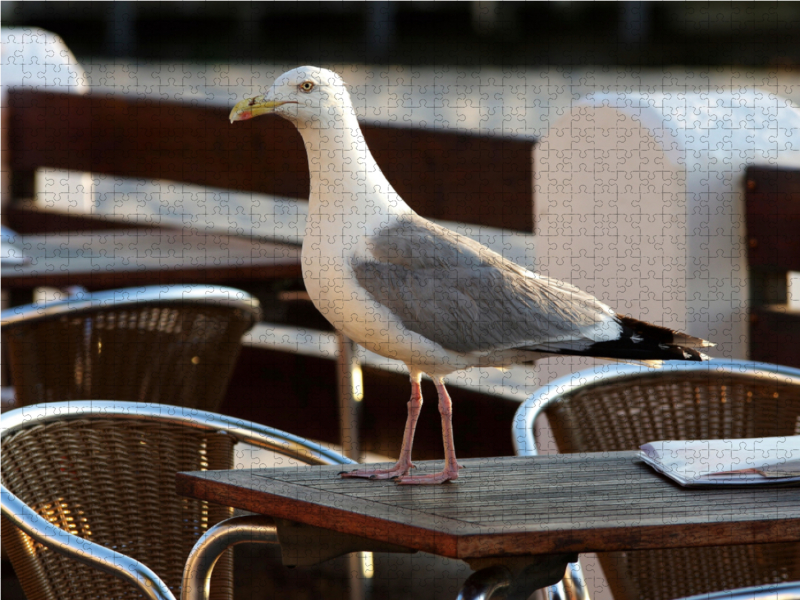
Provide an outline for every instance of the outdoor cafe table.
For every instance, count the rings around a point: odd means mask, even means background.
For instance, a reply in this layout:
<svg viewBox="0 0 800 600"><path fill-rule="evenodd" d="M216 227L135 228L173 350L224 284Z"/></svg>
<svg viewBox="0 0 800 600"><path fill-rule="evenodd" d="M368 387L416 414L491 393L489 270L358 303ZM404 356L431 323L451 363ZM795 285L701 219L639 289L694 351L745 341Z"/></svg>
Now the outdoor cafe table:
<svg viewBox="0 0 800 600"><path fill-rule="evenodd" d="M541 456L469 459L458 461L464 466L457 481L436 486L399 486L392 482L339 478L340 466L315 466L178 473L177 493L275 517L279 539L308 529L306 552L314 552L314 537L319 528L366 539L360 550L371 550L374 542L465 560L475 571L504 564L513 573L526 572L528 593L560 580L568 562L576 561L577 553L798 541L800 537L800 487L786 485L684 488L652 470L639 459L636 451ZM418 471L423 473L442 468L440 461L420 461ZM531 570L540 572L531 579Z"/></svg>
<svg viewBox="0 0 800 600"><path fill-rule="evenodd" d="M81 286L91 289L105 289L135 285L149 285L179 283L198 283L215 284L302 277L299 246L269 242L217 233L207 233L185 229L155 228L20 235L15 244L30 260L28 264L3 266L0 273L5 289L29 289L42 286L58 287Z"/></svg>

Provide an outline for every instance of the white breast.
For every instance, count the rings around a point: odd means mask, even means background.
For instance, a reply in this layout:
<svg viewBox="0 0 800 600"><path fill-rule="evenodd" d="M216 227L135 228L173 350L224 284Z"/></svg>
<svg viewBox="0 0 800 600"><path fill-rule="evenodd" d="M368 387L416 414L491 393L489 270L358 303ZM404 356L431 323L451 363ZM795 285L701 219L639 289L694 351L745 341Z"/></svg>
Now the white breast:
<svg viewBox="0 0 800 600"><path fill-rule="evenodd" d="M371 259L366 240L380 225L373 219L364 219L359 233L351 235L352 223L342 229L342 223L309 216L302 252L302 266L305 285L313 303L332 325L357 343L382 356L403 361L413 370L417 369L432 374L442 375L475 365L475 360L447 350L418 334L406 329L393 313L373 299L358 283L352 271L351 262L354 257L360 256ZM343 245L336 242L337 236L348 241ZM390 215L389 220L398 218Z"/></svg>

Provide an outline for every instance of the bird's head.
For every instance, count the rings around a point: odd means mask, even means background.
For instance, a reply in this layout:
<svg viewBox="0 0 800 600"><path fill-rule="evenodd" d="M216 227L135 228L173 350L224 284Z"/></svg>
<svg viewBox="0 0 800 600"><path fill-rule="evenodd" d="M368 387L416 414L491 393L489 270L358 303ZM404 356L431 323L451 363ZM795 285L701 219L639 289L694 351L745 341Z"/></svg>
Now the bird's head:
<svg viewBox="0 0 800 600"><path fill-rule="evenodd" d="M289 71L279 76L270 88L262 95L243 100L234 106L229 116L231 123L252 118L266 114L274 113L291 121L300 127L342 117L341 112L348 109L352 110L348 92L342 78L336 73L319 67L303 66Z"/></svg>

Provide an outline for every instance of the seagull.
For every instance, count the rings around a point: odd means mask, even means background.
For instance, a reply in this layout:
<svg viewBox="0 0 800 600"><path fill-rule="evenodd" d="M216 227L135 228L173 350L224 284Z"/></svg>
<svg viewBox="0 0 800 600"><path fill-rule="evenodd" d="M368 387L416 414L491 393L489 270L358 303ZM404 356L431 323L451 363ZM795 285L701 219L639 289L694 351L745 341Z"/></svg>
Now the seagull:
<svg viewBox="0 0 800 600"><path fill-rule="evenodd" d="M400 484L438 484L458 479L459 470L453 439L452 404L443 380L449 374L474 367L506 367L556 355L586 356L655 365L664 360L708 361L709 357L695 349L713 346L711 342L618 314L595 297L567 283L532 272L475 241L418 216L395 191L375 161L363 137L346 84L338 74L320 67L302 66L282 74L264 94L238 102L230 114L231 123L274 113L292 122L300 132L307 152L310 176L309 210L302 248L303 279L311 300L336 329L376 354L404 362L410 371L411 393L400 455L395 465L384 469L366 468L340 474L344 477L391 479ZM410 475L413 438L422 403L420 383L423 372L433 379L437 389L446 463L441 473Z"/></svg>

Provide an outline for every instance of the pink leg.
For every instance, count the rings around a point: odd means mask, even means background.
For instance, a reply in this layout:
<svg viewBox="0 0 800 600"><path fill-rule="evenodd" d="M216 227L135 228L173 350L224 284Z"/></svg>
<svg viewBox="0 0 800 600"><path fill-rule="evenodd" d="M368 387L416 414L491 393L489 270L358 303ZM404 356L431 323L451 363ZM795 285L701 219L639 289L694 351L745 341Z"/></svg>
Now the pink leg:
<svg viewBox="0 0 800 600"><path fill-rule="evenodd" d="M363 469L350 472L343 472L339 474L344 478L353 478L388 479L405 475L414 466L411 460L411 454L415 430L423 402L420 384L420 376L412 376L411 380L412 388L412 394L408 404L408 413L400 455L396 464L388 469Z"/></svg>
<svg viewBox="0 0 800 600"><path fill-rule="evenodd" d="M436 384L439 400L439 409L442 421L442 431L445 454L445 465L443 471L431 475L401 476L396 479L397 484L438 484L457 479L459 467L456 457L454 445L452 421L452 403L442 380L438 379Z"/></svg>

